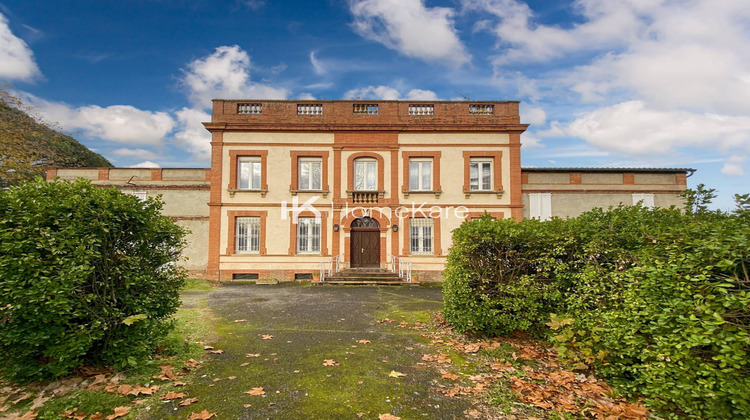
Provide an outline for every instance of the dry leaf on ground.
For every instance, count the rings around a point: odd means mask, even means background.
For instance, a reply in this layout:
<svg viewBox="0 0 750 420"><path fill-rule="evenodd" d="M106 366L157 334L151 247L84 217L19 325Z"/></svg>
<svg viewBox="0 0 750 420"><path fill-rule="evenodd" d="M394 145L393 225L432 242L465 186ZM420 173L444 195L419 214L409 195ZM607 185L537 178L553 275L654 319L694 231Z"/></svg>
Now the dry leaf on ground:
<svg viewBox="0 0 750 420"><path fill-rule="evenodd" d="M325 359L323 362L323 366L338 366L339 364L339 363L332 359Z"/></svg>
<svg viewBox="0 0 750 420"><path fill-rule="evenodd" d="M179 393L171 392L172 391L168 392L163 396L159 399L165 401L170 400L181 399L185 397L187 395L184 393Z"/></svg>
<svg viewBox="0 0 750 420"><path fill-rule="evenodd" d="M393 370L387 375L390 377L400 378L398 377L403 377L407 376L406 374Z"/></svg>
<svg viewBox="0 0 750 420"><path fill-rule="evenodd" d="M269 340L274 338L274 336L273 335L265 334L260 337L264 340Z"/></svg>
<svg viewBox="0 0 750 420"><path fill-rule="evenodd" d="M265 395L266 393L263 387L255 387L250 390L245 392L247 394L255 396Z"/></svg>
<svg viewBox="0 0 750 420"><path fill-rule="evenodd" d="M128 407L122 406L121 407L117 407L114 409L114 413L106 417L107 420L113 420L122 417L126 416L130 411L132 407Z"/></svg>
<svg viewBox="0 0 750 420"><path fill-rule="evenodd" d="M196 413L191 413L189 420L207 420L212 418L216 416L216 414L214 413L209 413L208 410L203 410L202 412Z"/></svg>
<svg viewBox="0 0 750 420"><path fill-rule="evenodd" d="M199 402L197 398L188 398L179 402L178 406L187 406L191 404Z"/></svg>
<svg viewBox="0 0 750 420"><path fill-rule="evenodd" d="M380 420L401 420L401 418L390 414L380 414L378 418Z"/></svg>

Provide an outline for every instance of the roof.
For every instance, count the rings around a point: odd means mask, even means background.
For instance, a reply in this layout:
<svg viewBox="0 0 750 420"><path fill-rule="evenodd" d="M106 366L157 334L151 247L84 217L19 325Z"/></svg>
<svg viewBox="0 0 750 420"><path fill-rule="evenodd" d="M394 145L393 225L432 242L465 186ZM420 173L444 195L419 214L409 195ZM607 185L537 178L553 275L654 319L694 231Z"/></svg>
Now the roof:
<svg viewBox="0 0 750 420"><path fill-rule="evenodd" d="M522 171L527 172L577 172L600 173L616 173L625 172L648 173L692 173L696 171L696 169L690 168L647 168L641 167L637 168L619 167L615 168L609 167L556 167L552 168L536 167L522 167Z"/></svg>

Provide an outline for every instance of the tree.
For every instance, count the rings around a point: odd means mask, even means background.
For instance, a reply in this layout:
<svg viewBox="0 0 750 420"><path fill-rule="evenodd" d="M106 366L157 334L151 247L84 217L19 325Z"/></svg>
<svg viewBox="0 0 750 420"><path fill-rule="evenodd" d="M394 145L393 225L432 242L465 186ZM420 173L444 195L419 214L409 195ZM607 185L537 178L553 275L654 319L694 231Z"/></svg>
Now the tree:
<svg viewBox="0 0 750 420"><path fill-rule="evenodd" d="M680 195L686 199L686 212L690 214L703 214L709 212L709 208L708 205L712 203L713 199L716 198L715 189L705 187L703 183L696 185L696 189L688 189Z"/></svg>
<svg viewBox="0 0 750 420"><path fill-rule="evenodd" d="M0 188L5 188L25 180L32 180L36 177L44 175L44 170L47 166L70 167L112 167L111 163L102 156L91 151L71 137L55 131L52 124L46 122L36 114L34 108L24 102L9 85L0 86Z"/></svg>
<svg viewBox="0 0 750 420"><path fill-rule="evenodd" d="M86 180L49 182L39 179L0 191L0 350L4 359L0 367L9 377L21 381L63 376L83 363L114 365L120 367L139 363L150 355L159 341L172 327L171 317L179 305L179 290L184 285L185 272L175 265L184 246L185 231L170 219L161 215L162 201L153 198L143 201L112 188L98 188Z"/></svg>

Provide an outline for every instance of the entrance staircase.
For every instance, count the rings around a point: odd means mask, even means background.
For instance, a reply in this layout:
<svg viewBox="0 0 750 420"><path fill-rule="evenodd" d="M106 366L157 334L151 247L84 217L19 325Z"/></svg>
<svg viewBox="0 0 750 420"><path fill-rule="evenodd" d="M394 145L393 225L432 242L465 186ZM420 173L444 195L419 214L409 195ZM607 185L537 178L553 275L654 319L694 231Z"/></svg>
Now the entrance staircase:
<svg viewBox="0 0 750 420"><path fill-rule="evenodd" d="M404 277L398 276L400 275L389 270L374 268L349 268L338 272L330 276L325 277L323 284L366 285L402 285L415 284L406 281Z"/></svg>
<svg viewBox="0 0 750 420"><path fill-rule="evenodd" d="M317 281L312 282L316 284L364 285L413 285L419 283L411 276L412 268L412 264L399 257L388 254L390 260L387 265L391 269L385 269L377 267L367 267L347 268L345 263L342 262L342 256L338 255L320 263L320 275Z"/></svg>

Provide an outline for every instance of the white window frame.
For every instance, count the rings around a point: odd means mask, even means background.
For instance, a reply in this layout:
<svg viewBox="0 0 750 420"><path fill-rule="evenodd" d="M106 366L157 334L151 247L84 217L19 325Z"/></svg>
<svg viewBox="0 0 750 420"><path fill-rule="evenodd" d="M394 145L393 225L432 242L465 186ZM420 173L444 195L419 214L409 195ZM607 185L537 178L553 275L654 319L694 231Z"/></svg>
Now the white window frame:
<svg viewBox="0 0 750 420"><path fill-rule="evenodd" d="M353 171L353 185L355 191L373 191L378 189L378 161L373 158L356 158L353 163L354 166ZM359 166L361 168L363 175L362 180L363 184L359 184L357 175ZM368 179L372 179L373 183L368 186ZM372 174L369 174L369 170L373 170Z"/></svg>
<svg viewBox="0 0 750 420"><path fill-rule="evenodd" d="M409 232L410 254L415 255L430 255L434 254L434 227L435 219L429 218L411 218L410 221Z"/></svg>
<svg viewBox="0 0 750 420"><path fill-rule="evenodd" d="M237 189L244 190L261 190L262 174L262 162L260 156L243 156L238 158L237 163ZM243 176L245 173L242 168L247 164L247 179ZM258 169L257 178L255 176L255 169L256 164Z"/></svg>
<svg viewBox="0 0 750 420"><path fill-rule="evenodd" d="M529 214L530 218L545 221L551 219L551 193L529 193L528 197L529 199Z"/></svg>
<svg viewBox="0 0 750 420"><path fill-rule="evenodd" d="M323 163L322 158L310 157L302 157L298 159L298 189L303 190L318 191L322 190ZM314 187L316 178L312 169L313 165L317 163L319 166L319 170L317 179L318 187ZM302 169L303 165L309 165L307 172L307 179L305 180L302 175L303 173ZM303 182L307 181L307 188L303 187Z"/></svg>
<svg viewBox="0 0 750 420"><path fill-rule="evenodd" d="M633 205L637 205L640 201L644 207L652 209L655 208L654 199L655 195L652 193L633 193L632 196Z"/></svg>
<svg viewBox="0 0 750 420"><path fill-rule="evenodd" d="M145 201L146 200L148 195L146 190L124 190L123 192L126 194L134 196L139 200L141 201Z"/></svg>
<svg viewBox="0 0 750 420"><path fill-rule="evenodd" d="M492 191L494 186L493 184L494 172L494 159L490 158L471 158L469 164L469 187L470 191ZM487 185L485 185L482 175L482 170L484 166L489 166L489 177ZM472 169L476 166L477 176L477 184L473 183L471 177Z"/></svg>
<svg viewBox="0 0 750 420"><path fill-rule="evenodd" d="M321 250L321 219L312 217L299 217L297 223L296 248L298 254L320 254Z"/></svg>
<svg viewBox="0 0 750 420"><path fill-rule="evenodd" d="M409 158L409 171L408 175L409 183L409 191L431 191L433 186L433 178L434 174L433 167L433 158ZM417 166L416 170L417 172L417 184L416 186L412 184L412 172L413 170L412 165L414 162ZM429 178L426 182L424 179L424 172L425 168L429 168Z"/></svg>
<svg viewBox="0 0 750 420"><path fill-rule="evenodd" d="M260 246L261 218L256 216L244 216L235 218L235 253L242 254L256 254L260 253Z"/></svg>

